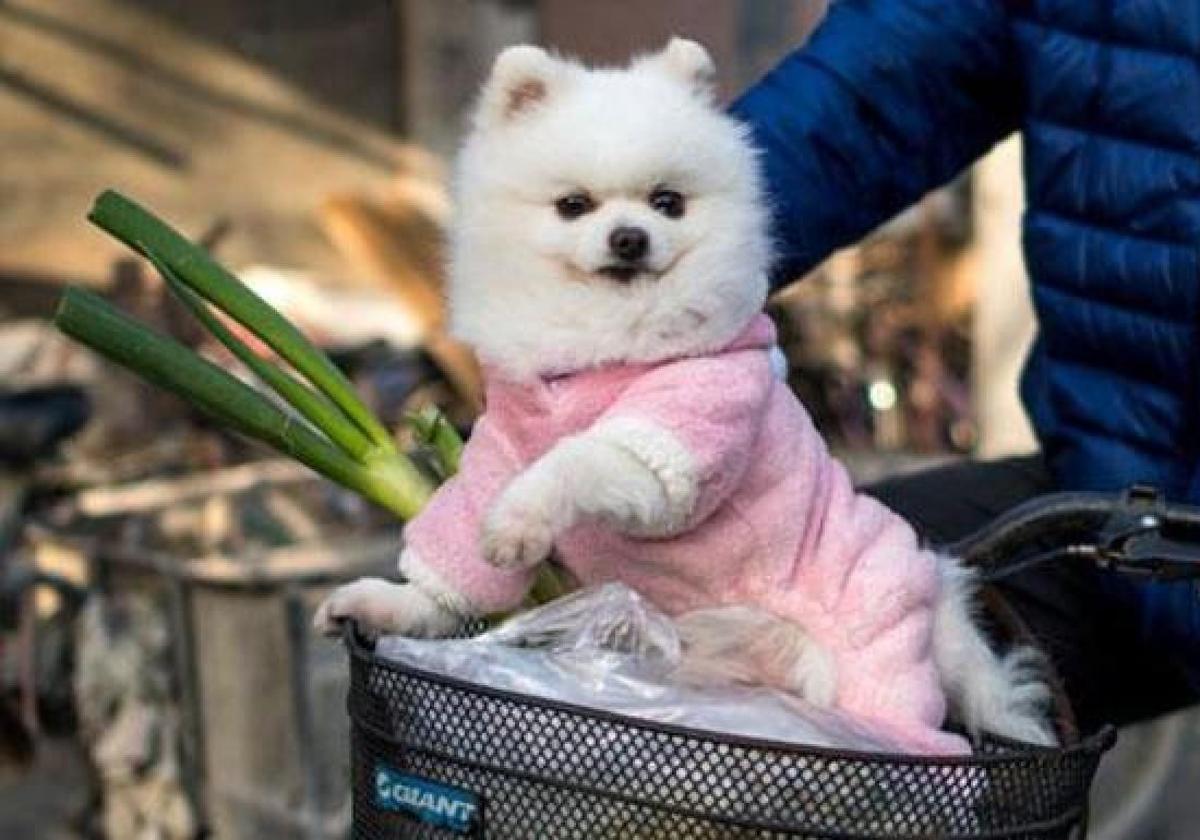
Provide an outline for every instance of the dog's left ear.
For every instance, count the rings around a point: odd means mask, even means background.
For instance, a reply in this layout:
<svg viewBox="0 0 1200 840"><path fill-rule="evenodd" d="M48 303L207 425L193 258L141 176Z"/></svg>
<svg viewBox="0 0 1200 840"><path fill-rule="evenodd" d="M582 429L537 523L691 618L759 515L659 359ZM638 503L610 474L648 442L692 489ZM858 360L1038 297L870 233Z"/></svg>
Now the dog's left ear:
<svg viewBox="0 0 1200 840"><path fill-rule="evenodd" d="M716 69L712 57L704 46L695 41L674 36L661 52L650 57L647 61L654 64L686 84L703 97L710 98L715 95Z"/></svg>

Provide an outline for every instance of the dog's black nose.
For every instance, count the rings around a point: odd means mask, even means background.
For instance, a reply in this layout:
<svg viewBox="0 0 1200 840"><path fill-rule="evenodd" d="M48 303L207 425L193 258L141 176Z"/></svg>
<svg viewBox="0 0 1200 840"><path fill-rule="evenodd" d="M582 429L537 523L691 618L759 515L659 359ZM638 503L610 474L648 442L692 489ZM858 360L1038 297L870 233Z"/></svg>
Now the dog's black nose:
<svg viewBox="0 0 1200 840"><path fill-rule="evenodd" d="M642 259L646 255L649 244L649 239L647 234L642 228L623 226L613 230L609 237L609 245L612 252L623 261L632 262Z"/></svg>

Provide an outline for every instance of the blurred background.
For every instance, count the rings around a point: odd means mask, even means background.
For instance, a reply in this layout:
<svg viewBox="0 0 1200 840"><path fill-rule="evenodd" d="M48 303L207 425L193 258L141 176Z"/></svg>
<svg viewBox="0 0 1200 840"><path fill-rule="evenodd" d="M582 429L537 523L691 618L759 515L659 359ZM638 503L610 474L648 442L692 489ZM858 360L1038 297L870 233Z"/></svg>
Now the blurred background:
<svg viewBox="0 0 1200 840"><path fill-rule="evenodd" d="M478 374L469 353L446 336L440 296L447 171L471 99L499 47L532 40L593 61L620 61L680 33L706 43L718 61L721 95L731 98L807 37L826 9L823 0L350 0L0 0L0 838L343 838L348 825L344 658L337 646L310 637L307 617L329 585L392 565L399 528L357 499L216 429L181 403L140 384L66 341L47 322L63 284L94 286L142 319L234 367L165 295L155 275L83 220L93 196L111 186L135 197L196 238L333 354L384 419L394 425L406 410L433 402L465 428L479 409ZM1020 149L1016 140L1003 144L974 169L780 294L770 304L793 368L790 381L838 452L863 481L951 458L1031 451L1034 444L1016 396L1016 377L1034 328L1019 249ZM1094 837L1192 838L1200 813L1185 793L1200 784L1200 723L1187 713L1129 731L1099 779Z"/></svg>

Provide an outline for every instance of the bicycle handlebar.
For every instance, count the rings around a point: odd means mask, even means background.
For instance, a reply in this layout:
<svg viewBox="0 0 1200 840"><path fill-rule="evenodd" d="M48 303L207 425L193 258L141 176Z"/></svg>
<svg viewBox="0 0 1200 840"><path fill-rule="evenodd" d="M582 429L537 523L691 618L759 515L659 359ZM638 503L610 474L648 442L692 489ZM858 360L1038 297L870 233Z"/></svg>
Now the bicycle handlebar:
<svg viewBox="0 0 1200 840"><path fill-rule="evenodd" d="M995 579L1040 562L1067 557L1089 560L1101 567L1133 575L1168 580L1200 578L1200 507L1167 502L1155 488L1136 484L1123 493L1067 492L1045 495L1016 507L970 536L943 548L971 565L984 569L986 579Z"/></svg>

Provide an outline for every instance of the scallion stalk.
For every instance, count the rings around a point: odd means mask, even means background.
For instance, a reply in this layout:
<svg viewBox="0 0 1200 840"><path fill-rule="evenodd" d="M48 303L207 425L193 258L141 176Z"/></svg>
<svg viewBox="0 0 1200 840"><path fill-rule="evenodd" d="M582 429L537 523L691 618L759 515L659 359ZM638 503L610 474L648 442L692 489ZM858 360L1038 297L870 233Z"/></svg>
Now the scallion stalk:
<svg viewBox="0 0 1200 840"><path fill-rule="evenodd" d="M88 219L151 261L171 290L205 327L286 405L280 406L233 375L174 340L157 333L111 306L100 296L80 288L67 288L53 319L60 330L114 362L186 400L222 424L263 443L407 520L417 515L434 491L434 484L396 447L390 434L359 399L345 375L291 323L208 254L144 208L116 192L107 191L98 197ZM433 453L437 472L443 481L456 473L464 444L451 424L433 407L407 416L420 442ZM210 306L227 315L272 348L307 384L257 354L232 332ZM549 563L540 568L534 597L540 602L568 589Z"/></svg>
<svg viewBox="0 0 1200 840"><path fill-rule="evenodd" d="M389 450L395 448L391 436L358 398L346 377L285 318L210 256L204 248L191 242L154 215L123 195L110 190L98 197L88 217L90 221L154 262L168 267L179 281L201 297L205 298L261 339L321 391L381 449Z"/></svg>
<svg viewBox="0 0 1200 840"><path fill-rule="evenodd" d="M80 288L66 289L53 319L61 331L145 379L185 399L222 424L266 444L407 519L417 514L433 490L430 484L403 455L376 451L370 458L357 459L338 448L304 420L276 406L256 390L178 342L157 333L117 310L96 294Z"/></svg>

